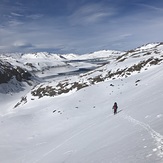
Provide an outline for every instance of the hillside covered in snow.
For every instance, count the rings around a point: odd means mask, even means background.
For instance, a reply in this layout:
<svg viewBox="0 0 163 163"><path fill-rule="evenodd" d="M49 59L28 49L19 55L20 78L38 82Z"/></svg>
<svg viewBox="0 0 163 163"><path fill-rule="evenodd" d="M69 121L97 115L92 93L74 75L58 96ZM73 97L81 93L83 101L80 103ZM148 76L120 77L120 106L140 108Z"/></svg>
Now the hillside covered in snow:
<svg viewBox="0 0 163 163"><path fill-rule="evenodd" d="M0 126L1 130L0 139L0 162L7 163L83 163L139 163L163 163L163 100L163 91L162 87L163 75L163 43L154 43L142 46L126 52L119 52L106 50L83 55L71 54L64 54L64 55L48 53L22 54L4 54L0 55L0 101L1 105L0 114ZM114 115L112 108L115 101L118 105L118 114Z"/></svg>

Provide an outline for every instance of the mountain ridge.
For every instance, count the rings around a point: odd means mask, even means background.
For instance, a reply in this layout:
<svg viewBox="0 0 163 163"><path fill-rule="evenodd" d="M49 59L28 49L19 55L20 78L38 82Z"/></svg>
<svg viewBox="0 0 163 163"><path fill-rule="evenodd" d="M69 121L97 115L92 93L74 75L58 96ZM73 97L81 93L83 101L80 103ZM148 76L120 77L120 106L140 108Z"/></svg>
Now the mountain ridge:
<svg viewBox="0 0 163 163"><path fill-rule="evenodd" d="M1 105L0 114L0 126L1 130L0 139L0 160L4 163L46 163L44 162L53 163L91 163L89 162L97 163L101 162L106 163L132 163L154 163L162 163L163 159L163 130L162 126L163 122L162 104L163 94L162 88L163 70L163 45L155 44L127 52L121 55L106 58L82 60L64 60L64 64L60 67L53 67L49 59L32 59L29 63L36 68L29 70L32 76L28 82L32 83L31 87L24 80L17 81L15 75L9 82L0 84L0 101ZM22 63L24 60L9 60L13 66L21 65L25 67ZM115 101L118 105L118 113L114 116L112 107ZM3 90L10 88L10 92L3 93Z"/></svg>
<svg viewBox="0 0 163 163"><path fill-rule="evenodd" d="M67 54L63 55L57 54L51 54L46 52L36 53L20 54L22 53L10 54L0 55L1 67L1 79L0 83L5 83L10 80L14 75L18 81L28 78L25 76L33 76L44 77L51 69L52 71L50 75L59 73L59 72L63 73L67 69L71 72L80 71L81 68L85 68L85 66L90 67L90 71L94 66L95 71L100 67L107 64L109 68L110 63L113 63L119 66L118 69L113 71L112 67L107 71L108 77L118 75L118 74L122 76L129 74L133 71L140 71L142 67L153 65L156 65L162 62L163 54L163 43L162 42L158 43L154 43L143 45L142 46L126 52L122 52L109 50L105 50L99 51L89 54L80 55L72 54ZM64 71L58 69L54 74L54 70L59 67L65 67ZM96 80L102 81L102 78L96 76ZM139 63L132 63L131 58L135 62L136 58ZM132 65L128 65L127 61L133 64ZM5 73L2 73L2 70L6 70ZM126 64L125 68L124 68L123 64ZM104 68L100 70L100 71L104 71ZM8 74L5 77L4 74ZM94 80L91 77L90 80ZM93 84L96 81L92 81ZM122 65L122 69L120 68Z"/></svg>
<svg viewBox="0 0 163 163"><path fill-rule="evenodd" d="M65 79L58 80L57 82L54 81L42 83L38 84L33 90L32 88L31 92L25 97L22 98L27 100L24 101L26 102L36 98L37 99L36 97L41 98L47 96L48 96L52 97L57 96L71 92L77 91L83 88L102 82L110 80L111 81L115 79L123 79L138 73L142 73L145 71L149 70L153 67L158 66L163 63L163 46L160 42L160 44L156 44L153 46L148 45L150 44L145 45L148 47L143 46L143 51L142 48L138 49L138 48L134 51L129 51L125 53L114 58L114 57L110 59L107 63L100 65L99 67L92 70L88 72L80 74L79 76L72 76L65 80ZM16 107L22 103L20 101L16 106ZM140 81L135 81L136 83ZM151 47L153 48L149 48L149 46ZM25 100L21 100L22 102Z"/></svg>

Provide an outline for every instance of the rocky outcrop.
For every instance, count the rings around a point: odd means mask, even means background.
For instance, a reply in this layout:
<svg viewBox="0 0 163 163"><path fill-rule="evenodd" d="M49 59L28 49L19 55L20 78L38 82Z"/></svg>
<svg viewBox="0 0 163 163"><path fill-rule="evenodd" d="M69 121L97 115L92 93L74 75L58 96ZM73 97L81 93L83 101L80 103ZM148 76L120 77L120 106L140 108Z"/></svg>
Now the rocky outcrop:
<svg viewBox="0 0 163 163"><path fill-rule="evenodd" d="M26 80L30 80L30 79L32 75L26 70L21 68L22 67L14 66L8 62L0 61L0 84L2 83L6 83L11 80L11 79L15 77L17 81L22 82L20 81Z"/></svg>

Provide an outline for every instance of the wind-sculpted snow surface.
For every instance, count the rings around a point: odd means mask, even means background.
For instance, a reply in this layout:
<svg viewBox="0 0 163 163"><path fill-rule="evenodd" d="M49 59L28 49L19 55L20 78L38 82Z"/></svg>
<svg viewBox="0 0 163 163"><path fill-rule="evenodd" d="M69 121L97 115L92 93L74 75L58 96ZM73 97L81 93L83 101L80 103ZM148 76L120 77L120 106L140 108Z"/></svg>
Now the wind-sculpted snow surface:
<svg viewBox="0 0 163 163"><path fill-rule="evenodd" d="M0 94L0 101L1 105L0 114L0 127L1 131L0 138L0 162L5 163L99 163L163 163L163 116L162 107L163 91L162 87L163 75L163 69L162 58L163 60L162 44L157 43L145 45L111 60L108 63L86 73L54 78L54 80L43 80L31 90L25 86L23 91L12 94ZM112 108L115 101L118 105L118 114L114 115ZM17 104L15 108L13 106Z"/></svg>

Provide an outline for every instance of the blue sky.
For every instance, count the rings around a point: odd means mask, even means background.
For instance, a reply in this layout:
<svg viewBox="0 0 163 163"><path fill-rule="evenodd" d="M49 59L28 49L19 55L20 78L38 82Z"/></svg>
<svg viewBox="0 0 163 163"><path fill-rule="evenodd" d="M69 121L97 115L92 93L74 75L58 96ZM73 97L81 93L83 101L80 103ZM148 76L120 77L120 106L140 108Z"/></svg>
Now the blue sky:
<svg viewBox="0 0 163 163"><path fill-rule="evenodd" d="M0 52L30 52L43 51L59 53L73 53L82 54L104 49L111 50L129 50L138 46L151 42L159 42L163 41L163 1L159 0L0 0Z"/></svg>

